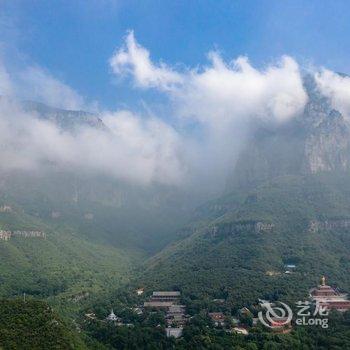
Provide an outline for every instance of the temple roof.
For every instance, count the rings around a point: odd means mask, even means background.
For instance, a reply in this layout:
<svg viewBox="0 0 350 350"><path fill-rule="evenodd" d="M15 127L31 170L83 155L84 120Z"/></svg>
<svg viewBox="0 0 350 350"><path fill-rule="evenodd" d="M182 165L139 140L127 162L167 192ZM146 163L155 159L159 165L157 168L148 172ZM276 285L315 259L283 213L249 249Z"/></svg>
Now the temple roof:
<svg viewBox="0 0 350 350"><path fill-rule="evenodd" d="M154 291L153 294L153 296L159 296L174 297L178 297L182 294L178 291Z"/></svg>
<svg viewBox="0 0 350 350"><path fill-rule="evenodd" d="M110 321L117 321L120 319L114 314L113 309L112 309L110 314L108 315L106 319Z"/></svg>

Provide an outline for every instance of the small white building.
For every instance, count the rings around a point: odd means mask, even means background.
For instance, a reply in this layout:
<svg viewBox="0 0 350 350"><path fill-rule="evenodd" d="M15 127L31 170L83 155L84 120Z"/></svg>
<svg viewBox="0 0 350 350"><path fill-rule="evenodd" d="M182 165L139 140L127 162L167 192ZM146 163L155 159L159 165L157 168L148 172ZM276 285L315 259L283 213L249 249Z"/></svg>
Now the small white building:
<svg viewBox="0 0 350 350"><path fill-rule="evenodd" d="M144 291L144 289L142 288L140 288L136 290L136 294L139 296L143 295Z"/></svg>
<svg viewBox="0 0 350 350"><path fill-rule="evenodd" d="M172 337L177 338L181 337L183 332L183 328L176 328L168 327L164 330L166 330L166 336L168 337Z"/></svg>
<svg viewBox="0 0 350 350"><path fill-rule="evenodd" d="M112 322L121 322L121 319L115 315L113 309L112 309L110 314L107 316L106 320Z"/></svg>
<svg viewBox="0 0 350 350"><path fill-rule="evenodd" d="M285 267L288 269L295 269L297 266L295 264L289 263L284 265L286 266Z"/></svg>

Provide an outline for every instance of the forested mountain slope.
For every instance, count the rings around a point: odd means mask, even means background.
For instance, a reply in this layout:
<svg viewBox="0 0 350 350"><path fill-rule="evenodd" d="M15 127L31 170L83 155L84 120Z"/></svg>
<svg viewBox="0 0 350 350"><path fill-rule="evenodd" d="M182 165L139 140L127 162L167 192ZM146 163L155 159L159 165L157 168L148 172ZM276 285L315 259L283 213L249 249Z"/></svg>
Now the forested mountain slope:
<svg viewBox="0 0 350 350"><path fill-rule="evenodd" d="M52 303L58 303L66 308L74 310L85 300L104 291L117 289L129 278L131 270L144 259L172 240L172 235L186 220L189 200L186 199L187 194L183 194L168 186L159 187L132 185L109 176L72 168L68 166L59 166L52 161L40 166L27 169L8 169L4 163L0 170L0 296L5 297L21 295L25 292L30 296L49 299ZM14 101L16 113L28 113L35 118L53 123L65 135L73 135L81 128L97 129L102 133L111 133L99 116L81 111L68 111L51 107L31 101L23 102ZM9 103L7 99L1 98L0 104Z"/></svg>
<svg viewBox="0 0 350 350"><path fill-rule="evenodd" d="M82 350L88 348L81 339L76 329L72 328L72 326L65 323L46 303L38 301L14 299L16 300L0 300L0 348L6 350L12 350L19 349L24 350L69 349Z"/></svg>
<svg viewBox="0 0 350 350"><path fill-rule="evenodd" d="M309 99L303 114L281 124L259 123L254 135L241 154L228 184L227 194L200 207L197 212L197 219L179 234L180 239L149 261L148 270L142 275L140 283L160 288L181 288L190 295L209 295L213 298L224 298L237 305L253 302L260 298L280 298L305 297L310 287L316 284L321 275L329 276L329 282L345 290L350 291L350 256L350 132L348 120L331 106L331 102L320 95L312 78L306 75L304 83ZM286 274L288 264L296 265L296 269Z"/></svg>

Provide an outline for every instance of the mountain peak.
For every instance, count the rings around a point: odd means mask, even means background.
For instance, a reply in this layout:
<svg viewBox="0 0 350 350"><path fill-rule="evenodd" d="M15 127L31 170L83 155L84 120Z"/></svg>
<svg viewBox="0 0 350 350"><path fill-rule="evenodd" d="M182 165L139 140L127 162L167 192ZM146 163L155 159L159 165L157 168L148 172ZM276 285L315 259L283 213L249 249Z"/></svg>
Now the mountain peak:
<svg viewBox="0 0 350 350"><path fill-rule="evenodd" d="M60 129L68 131L73 131L78 128L85 126L107 131L108 129L98 115L93 113L80 110L69 110L53 107L40 102L29 100L19 100L4 96L0 96L0 104L5 103L10 103L17 106L26 113L34 114L38 119L50 121L57 125Z"/></svg>
<svg viewBox="0 0 350 350"><path fill-rule="evenodd" d="M238 158L232 178L230 182L229 189L239 186L249 187L258 183L272 179L277 176L314 174L319 172L344 171L348 170L350 166L350 130L348 121L340 112L332 108L331 101L326 97L322 95L317 86L315 79L311 74L304 75L303 84L308 96L308 101L302 114L280 125L265 125L257 129L247 145Z"/></svg>
<svg viewBox="0 0 350 350"><path fill-rule="evenodd" d="M25 101L21 101L20 104L23 110L27 112L34 113L41 119L49 120L53 122L61 128L67 130L72 130L78 127L87 126L103 130L107 130L107 128L104 124L102 120L95 114L88 112L80 110L67 110L53 107L34 101L27 100Z"/></svg>

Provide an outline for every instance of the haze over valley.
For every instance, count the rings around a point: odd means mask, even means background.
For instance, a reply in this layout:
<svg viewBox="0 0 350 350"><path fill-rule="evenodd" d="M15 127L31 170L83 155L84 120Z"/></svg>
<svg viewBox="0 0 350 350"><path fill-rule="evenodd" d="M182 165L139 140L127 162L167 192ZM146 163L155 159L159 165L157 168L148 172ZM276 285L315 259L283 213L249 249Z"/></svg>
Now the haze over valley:
<svg viewBox="0 0 350 350"><path fill-rule="evenodd" d="M237 39L227 31L216 40L209 34L203 47L202 36L187 17L174 20L175 7L162 5L170 23L160 20L157 41L151 25L144 33L134 18L141 18L139 11L149 14L150 9L133 9L125 23L120 16L129 6L118 1L90 2L84 7L63 2L52 7L87 40L85 44L64 42L58 37L74 38L69 26L60 33L37 19L31 24L23 9L44 14L61 28L45 2L31 3L39 12L20 1L9 4L4 1L0 21L0 111L0 349L344 349L350 347L350 302L346 295L350 292L350 79L348 65L339 63L330 51L328 63L315 48L315 59L286 45L282 53L266 43L267 56L263 56L258 46L248 46L249 36L238 46L240 36L251 31L236 28ZM304 300L316 315L320 304L327 312L327 327L298 324L297 305ZM170 49L173 37L167 25L181 28L180 21L196 32L197 44L176 41L180 51ZM274 315L267 325L260 318L267 304L272 309L281 304L290 306L291 318ZM244 4L226 6L234 18L242 16ZM116 18L120 21L115 41L110 39L109 27ZM50 34L54 45L63 45L66 50L45 51L51 44L43 39ZM89 48L102 31L106 33L100 47ZM308 4L311 15L301 15L299 25L315 14L315 8ZM87 54L63 64L78 49ZM168 32L169 41L162 41L161 27ZM276 15L278 9L271 0L269 10ZM281 23L265 18L280 29ZM105 28L96 25L99 15ZM25 23L30 29L26 37L23 27ZM341 16L335 30L342 26ZM255 4L265 16L266 10ZM105 92L95 92L105 85Z"/></svg>

